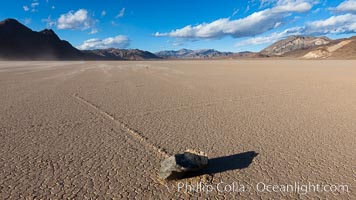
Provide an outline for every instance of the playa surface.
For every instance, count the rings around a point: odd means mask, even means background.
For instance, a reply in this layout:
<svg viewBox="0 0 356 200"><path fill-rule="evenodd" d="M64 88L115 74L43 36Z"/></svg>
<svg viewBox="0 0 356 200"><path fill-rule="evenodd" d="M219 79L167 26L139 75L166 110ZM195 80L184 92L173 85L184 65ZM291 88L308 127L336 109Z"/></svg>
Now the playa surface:
<svg viewBox="0 0 356 200"><path fill-rule="evenodd" d="M218 61L164 61L120 62L0 62L0 199L38 198L114 198L118 199L139 197L162 198L210 197L225 198L237 197L255 199L260 197L277 199L326 197L332 199L355 199L356 131L356 61L250 60ZM164 182L158 179L157 175L161 161L167 156L187 150L194 149L206 152L211 159L208 168L198 176L177 181ZM342 190L317 192L267 191L267 185L308 185L339 186L348 185L348 193ZM196 187L200 184L205 191L191 190L190 186Z"/></svg>

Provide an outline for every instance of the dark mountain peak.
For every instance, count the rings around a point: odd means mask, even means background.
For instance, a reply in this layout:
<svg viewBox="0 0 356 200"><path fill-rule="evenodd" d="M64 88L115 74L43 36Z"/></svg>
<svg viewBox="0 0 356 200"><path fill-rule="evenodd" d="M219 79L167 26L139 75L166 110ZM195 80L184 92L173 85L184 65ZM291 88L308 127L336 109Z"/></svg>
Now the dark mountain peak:
<svg viewBox="0 0 356 200"><path fill-rule="evenodd" d="M17 60L59 60L82 59L84 58L84 54L72 46L67 42L62 40L55 34L53 30L46 29L39 32L33 31L14 19L7 19L0 22L0 59Z"/></svg>
<svg viewBox="0 0 356 200"><path fill-rule="evenodd" d="M220 52L214 49L200 49L195 51L197 53L213 53Z"/></svg>
<svg viewBox="0 0 356 200"><path fill-rule="evenodd" d="M3 25L19 24L22 24L15 19L11 18L10 18L8 18L2 21L0 21L0 24Z"/></svg>
<svg viewBox="0 0 356 200"><path fill-rule="evenodd" d="M55 39L60 40L60 39L56 33L51 29L45 29L39 32L39 33L44 35Z"/></svg>
<svg viewBox="0 0 356 200"><path fill-rule="evenodd" d="M51 29L45 29L39 32L43 34L45 35L48 35L57 36L53 30Z"/></svg>
<svg viewBox="0 0 356 200"><path fill-rule="evenodd" d="M2 21L0 21L0 29L4 29L8 32L15 31L31 31L30 29L25 26L15 19L9 18L7 19L6 19Z"/></svg>
<svg viewBox="0 0 356 200"><path fill-rule="evenodd" d="M194 50L183 48L181 49L179 49L178 52L192 52Z"/></svg>

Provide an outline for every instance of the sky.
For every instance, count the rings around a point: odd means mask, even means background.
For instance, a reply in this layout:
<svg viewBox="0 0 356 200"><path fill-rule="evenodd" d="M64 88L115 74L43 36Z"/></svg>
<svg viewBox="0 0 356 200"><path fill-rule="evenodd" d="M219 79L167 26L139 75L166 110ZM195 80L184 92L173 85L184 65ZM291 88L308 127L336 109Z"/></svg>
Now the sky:
<svg viewBox="0 0 356 200"><path fill-rule="evenodd" d="M5 0L1 0L0 20L13 17L36 32L48 28L53 29L61 39L69 41L72 45L80 49L124 48L148 50L154 52L165 50L176 50L184 48L191 49L212 49L235 52L246 51L259 51L276 41L292 35L326 36L334 39L353 36L356 31L356 0L260 0L123 0Z"/></svg>

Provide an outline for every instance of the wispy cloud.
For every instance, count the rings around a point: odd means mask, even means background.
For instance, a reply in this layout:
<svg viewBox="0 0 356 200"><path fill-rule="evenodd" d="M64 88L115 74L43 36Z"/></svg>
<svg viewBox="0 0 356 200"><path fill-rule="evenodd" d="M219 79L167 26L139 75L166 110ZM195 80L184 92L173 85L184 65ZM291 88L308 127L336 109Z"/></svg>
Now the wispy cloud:
<svg viewBox="0 0 356 200"><path fill-rule="evenodd" d="M263 44L272 43L291 35L298 35L302 34L303 28L299 27L294 27L285 30L281 32L274 32L268 35L264 36L255 37L240 41L234 45L237 47L252 45L258 45Z"/></svg>
<svg viewBox="0 0 356 200"><path fill-rule="evenodd" d="M173 41L171 45L174 47L182 46L184 44L182 42L174 41L174 43Z"/></svg>
<svg viewBox="0 0 356 200"><path fill-rule="evenodd" d="M102 18L103 17L106 16L107 13L104 9L101 13Z"/></svg>
<svg viewBox="0 0 356 200"><path fill-rule="evenodd" d="M319 12L320 12L321 9L319 8L316 9L311 12L314 14L315 14Z"/></svg>
<svg viewBox="0 0 356 200"><path fill-rule="evenodd" d="M30 18L26 18L25 20L24 18L24 23L25 25L29 25L32 21L32 19Z"/></svg>
<svg viewBox="0 0 356 200"><path fill-rule="evenodd" d="M26 6L23 6L24 11L26 12L30 10L28 6L24 5Z"/></svg>
<svg viewBox="0 0 356 200"><path fill-rule="evenodd" d="M247 13L250 9L250 5L247 5L246 9L245 9L244 13Z"/></svg>
<svg viewBox="0 0 356 200"><path fill-rule="evenodd" d="M32 2L31 5L31 9L32 7L31 12L37 12L38 11L37 7L41 4L36 0Z"/></svg>
<svg viewBox="0 0 356 200"><path fill-rule="evenodd" d="M99 39L95 38L84 41L81 45L77 47L78 49L85 50L99 49L116 48L126 48L130 45L130 41L128 37L123 35L118 35L118 36L106 38L104 39Z"/></svg>
<svg viewBox="0 0 356 200"><path fill-rule="evenodd" d="M39 2L32 2L31 5L32 8L34 8L38 6L39 4Z"/></svg>
<svg viewBox="0 0 356 200"><path fill-rule="evenodd" d="M94 34L98 33L98 30L95 28L94 28L88 33L90 34Z"/></svg>
<svg viewBox="0 0 356 200"><path fill-rule="evenodd" d="M118 24L113 20L110 22L112 26L118 26Z"/></svg>
<svg viewBox="0 0 356 200"><path fill-rule="evenodd" d="M46 23L46 28L50 28L49 29L55 26L56 24L56 22L55 21L51 19L51 15L50 15L46 18L40 20L45 23Z"/></svg>
<svg viewBox="0 0 356 200"><path fill-rule="evenodd" d="M232 15L230 16L235 16L237 13L238 15L239 9L235 8L233 11Z"/></svg>
<svg viewBox="0 0 356 200"><path fill-rule="evenodd" d="M115 18L120 18L124 17L125 13L125 10L127 9L124 8L123 7Z"/></svg>

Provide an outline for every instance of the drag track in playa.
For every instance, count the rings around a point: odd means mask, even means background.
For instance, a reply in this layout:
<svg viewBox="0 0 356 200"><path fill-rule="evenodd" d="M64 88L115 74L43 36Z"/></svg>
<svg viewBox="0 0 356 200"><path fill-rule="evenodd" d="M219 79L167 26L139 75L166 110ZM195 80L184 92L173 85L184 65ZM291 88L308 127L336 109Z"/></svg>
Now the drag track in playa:
<svg viewBox="0 0 356 200"><path fill-rule="evenodd" d="M356 61L250 60L215 60L209 61L72 62L0 62L0 199L39 199L90 198L117 199L148 198L157 199L199 197L217 199L229 199L233 197L245 199L289 199L302 198L355 199L356 161ZM188 149L193 149L206 152L210 159L208 168L182 180L166 182L158 179L157 175L161 161L167 157ZM294 191L264 191L261 185L289 185L349 186L347 190L298 192ZM235 190L228 188L234 184Z"/></svg>

